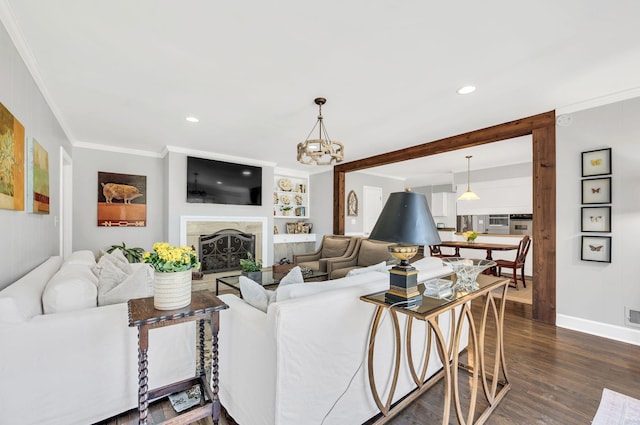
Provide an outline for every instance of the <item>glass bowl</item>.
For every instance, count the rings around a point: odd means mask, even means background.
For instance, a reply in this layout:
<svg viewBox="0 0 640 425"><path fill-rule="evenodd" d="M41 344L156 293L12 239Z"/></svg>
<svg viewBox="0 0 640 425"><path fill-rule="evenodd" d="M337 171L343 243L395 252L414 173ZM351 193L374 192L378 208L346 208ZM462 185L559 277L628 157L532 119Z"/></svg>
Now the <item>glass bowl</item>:
<svg viewBox="0 0 640 425"><path fill-rule="evenodd" d="M480 288L476 280L478 275L488 268L496 266L496 262L494 261L483 259L476 259L456 257L441 258L444 263L449 265L458 277L454 288L462 290L476 290Z"/></svg>

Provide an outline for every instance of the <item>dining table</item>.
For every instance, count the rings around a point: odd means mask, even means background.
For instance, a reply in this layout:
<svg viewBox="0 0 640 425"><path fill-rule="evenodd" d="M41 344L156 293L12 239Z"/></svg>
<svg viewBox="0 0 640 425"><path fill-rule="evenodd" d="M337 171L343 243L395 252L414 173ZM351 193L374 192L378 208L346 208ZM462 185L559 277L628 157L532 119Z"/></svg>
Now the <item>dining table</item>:
<svg viewBox="0 0 640 425"><path fill-rule="evenodd" d="M455 257L460 257L460 248L486 250L486 260L493 260L492 253L494 251L509 251L518 249L519 245L481 242L451 241L443 241L436 246L443 247L455 248ZM497 275L496 267L491 267L484 272Z"/></svg>

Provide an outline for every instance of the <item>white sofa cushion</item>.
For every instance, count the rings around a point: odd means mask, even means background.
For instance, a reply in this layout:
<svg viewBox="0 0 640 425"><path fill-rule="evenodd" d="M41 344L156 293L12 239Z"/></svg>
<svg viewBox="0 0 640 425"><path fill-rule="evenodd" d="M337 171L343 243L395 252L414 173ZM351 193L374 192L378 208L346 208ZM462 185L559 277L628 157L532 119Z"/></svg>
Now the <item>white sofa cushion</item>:
<svg viewBox="0 0 640 425"><path fill-rule="evenodd" d="M5 297L0 297L0 324L7 323L16 323L23 322L25 319L18 309L18 307L14 299Z"/></svg>
<svg viewBox="0 0 640 425"><path fill-rule="evenodd" d="M417 278L418 282L422 282L426 280L452 273L453 271L450 266L437 257L425 257L410 264L418 270L418 274Z"/></svg>
<svg viewBox="0 0 640 425"><path fill-rule="evenodd" d="M351 270L346 274L347 278L348 276L352 276L373 271L384 272L382 273L387 272L388 268L388 267L385 261L369 266L365 267L357 268Z"/></svg>
<svg viewBox="0 0 640 425"><path fill-rule="evenodd" d="M19 313L26 319L43 314L42 303L43 290L50 279L58 270L63 261L62 257L58 256L52 256L33 270L6 288L0 291L0 298L11 298L13 299Z"/></svg>
<svg viewBox="0 0 640 425"><path fill-rule="evenodd" d="M117 267L127 275L131 274L132 270L131 265L126 258L118 248L111 253L106 253L102 255L99 261L94 266L92 270L95 275L98 276L100 275L103 268L109 263L114 265Z"/></svg>
<svg viewBox="0 0 640 425"><path fill-rule="evenodd" d="M295 284L304 283L304 279L301 270L300 266L296 266L291 269L279 282L278 289L288 285Z"/></svg>
<svg viewBox="0 0 640 425"><path fill-rule="evenodd" d="M153 268L148 264L136 264L131 274L127 275L116 266L112 264L107 264L101 273L98 282L98 305L100 306L127 302L129 299L142 298L153 296L153 285L154 275Z"/></svg>
<svg viewBox="0 0 640 425"><path fill-rule="evenodd" d="M88 250L80 250L72 253L64 262L64 264L72 264L79 265L94 266L96 263L94 254Z"/></svg>
<svg viewBox="0 0 640 425"><path fill-rule="evenodd" d="M81 265L70 264L66 264L50 279L46 286L42 296L42 302L44 313L47 314L78 310L97 306L97 279L89 267Z"/></svg>
<svg viewBox="0 0 640 425"><path fill-rule="evenodd" d="M389 276L385 269L384 273L376 271L366 273L358 274L348 277L328 281L318 282L309 282L299 285L291 285L283 288L279 288L277 292L277 302L303 297L311 296L325 292L355 286L374 280L386 279L388 283Z"/></svg>

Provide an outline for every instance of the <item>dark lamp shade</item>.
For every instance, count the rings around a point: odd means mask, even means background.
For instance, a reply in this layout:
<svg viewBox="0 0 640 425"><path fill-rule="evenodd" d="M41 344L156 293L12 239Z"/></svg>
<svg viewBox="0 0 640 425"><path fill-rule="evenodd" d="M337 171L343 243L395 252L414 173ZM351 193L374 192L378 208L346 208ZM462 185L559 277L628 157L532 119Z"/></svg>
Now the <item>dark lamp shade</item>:
<svg viewBox="0 0 640 425"><path fill-rule="evenodd" d="M369 235L369 239L408 245L433 245L441 242L435 223L431 214L424 194L408 191L391 193L373 229Z"/></svg>

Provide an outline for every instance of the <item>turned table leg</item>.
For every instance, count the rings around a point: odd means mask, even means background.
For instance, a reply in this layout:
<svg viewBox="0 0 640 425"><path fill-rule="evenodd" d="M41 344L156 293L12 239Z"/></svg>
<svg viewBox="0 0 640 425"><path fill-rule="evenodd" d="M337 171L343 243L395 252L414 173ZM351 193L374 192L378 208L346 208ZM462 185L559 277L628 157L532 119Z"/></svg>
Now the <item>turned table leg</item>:
<svg viewBox="0 0 640 425"><path fill-rule="evenodd" d="M148 340L148 327L143 325L138 327L138 378L139 382L138 401L139 421L139 425L147 425L148 409Z"/></svg>
<svg viewBox="0 0 640 425"><path fill-rule="evenodd" d="M219 388L218 356L218 343L219 321L219 311L213 311L211 318L212 347L211 351L212 355L211 384L212 394L212 417L214 425L218 425L221 409L220 401L218 396Z"/></svg>

